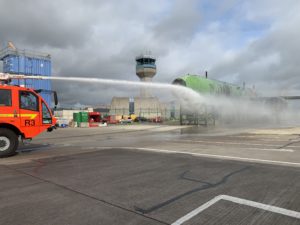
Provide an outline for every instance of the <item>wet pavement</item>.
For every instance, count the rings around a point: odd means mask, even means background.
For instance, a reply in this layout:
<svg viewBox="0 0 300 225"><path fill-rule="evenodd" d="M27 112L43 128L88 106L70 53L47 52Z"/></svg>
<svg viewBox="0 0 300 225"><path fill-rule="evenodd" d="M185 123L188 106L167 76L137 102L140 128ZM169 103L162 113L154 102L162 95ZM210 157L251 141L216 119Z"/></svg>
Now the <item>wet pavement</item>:
<svg viewBox="0 0 300 225"><path fill-rule="evenodd" d="M19 154L13 157L0 159L0 224L176 224L300 224L300 141L298 133L293 132L286 134L258 134L254 131L226 129L201 129L197 132L191 132L187 129L182 130L175 127L155 126L128 127L123 128L119 127L91 129L62 129L50 134L44 134L27 146L22 147Z"/></svg>

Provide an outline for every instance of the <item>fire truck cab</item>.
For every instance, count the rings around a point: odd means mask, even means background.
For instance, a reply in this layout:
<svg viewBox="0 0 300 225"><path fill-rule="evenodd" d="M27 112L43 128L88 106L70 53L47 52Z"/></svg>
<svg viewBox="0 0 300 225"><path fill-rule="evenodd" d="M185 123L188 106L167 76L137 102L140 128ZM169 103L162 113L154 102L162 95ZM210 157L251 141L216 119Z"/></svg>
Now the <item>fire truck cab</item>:
<svg viewBox="0 0 300 225"><path fill-rule="evenodd" d="M12 86L4 84L0 84L0 157L14 155L19 145L19 138L23 140L31 139L46 130L52 131L56 124L56 120L53 115L52 112L47 104L38 92L32 89L18 86ZM55 104L57 104L57 97L55 92Z"/></svg>

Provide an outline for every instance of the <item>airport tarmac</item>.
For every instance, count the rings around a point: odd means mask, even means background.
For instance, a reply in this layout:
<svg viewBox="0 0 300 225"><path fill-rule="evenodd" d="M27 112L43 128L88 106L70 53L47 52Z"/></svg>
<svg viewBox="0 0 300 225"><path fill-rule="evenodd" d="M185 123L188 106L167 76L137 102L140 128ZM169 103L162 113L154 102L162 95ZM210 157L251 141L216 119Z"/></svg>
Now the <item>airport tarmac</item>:
<svg viewBox="0 0 300 225"><path fill-rule="evenodd" d="M153 125L126 125L85 129L73 128L59 129L51 133L44 133L29 144L20 148L19 154L13 157L0 159L0 224L31 224L67 225L80 224L190 224L228 224L232 225L253 224L300 224L300 128L262 129L220 128L200 128Z"/></svg>

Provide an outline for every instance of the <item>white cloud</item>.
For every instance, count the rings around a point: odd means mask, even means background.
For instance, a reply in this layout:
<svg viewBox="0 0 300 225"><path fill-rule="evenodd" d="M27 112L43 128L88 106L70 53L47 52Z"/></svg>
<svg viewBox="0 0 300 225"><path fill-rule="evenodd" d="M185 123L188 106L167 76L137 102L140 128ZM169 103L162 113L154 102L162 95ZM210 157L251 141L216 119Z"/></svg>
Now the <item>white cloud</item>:
<svg viewBox="0 0 300 225"><path fill-rule="evenodd" d="M242 1L234 0L228 0L223 2L210 0L202 1L167 0L162 2L158 0L145 2L136 0L126 1L97 1L62 1L54 0L49 2L33 0L22 2L15 0L6 1L0 0L0 41L13 40L18 47L49 52L52 56L54 73L63 76L80 76L85 77L92 76L104 78L134 80L139 80L135 75L134 57L145 50L151 50L157 58L158 74L155 78L156 81L172 82L176 77L188 73L203 74L205 70L209 70L209 76L223 80L236 82L240 84L245 80L249 85L254 84L263 91L267 93L274 92L289 88L291 93L296 93L300 87L298 78L300 71L298 60L300 49L299 41L300 33L298 28L300 23L300 2L296 0L279 1L267 0ZM97 103L109 102L113 95L126 94L112 88L101 94L90 91L90 86L55 82L55 87L63 96L65 103L75 103L90 104L92 99L97 99ZM73 95L76 88L76 96Z"/></svg>

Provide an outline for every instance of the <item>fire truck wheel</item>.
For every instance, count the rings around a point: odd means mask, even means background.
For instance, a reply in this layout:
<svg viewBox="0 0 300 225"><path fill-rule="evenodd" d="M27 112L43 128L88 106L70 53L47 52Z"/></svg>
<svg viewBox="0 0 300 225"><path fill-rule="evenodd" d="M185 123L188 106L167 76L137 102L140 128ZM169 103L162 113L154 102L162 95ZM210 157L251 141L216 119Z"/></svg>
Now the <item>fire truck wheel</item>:
<svg viewBox="0 0 300 225"><path fill-rule="evenodd" d="M9 129L5 128L0 128L0 157L14 155L18 147L19 142L18 141L18 137L16 134L16 133Z"/></svg>

